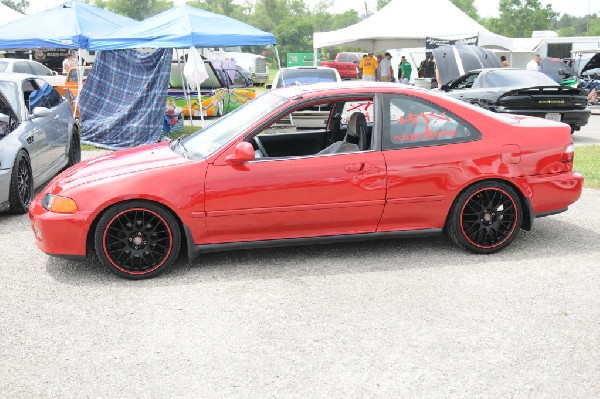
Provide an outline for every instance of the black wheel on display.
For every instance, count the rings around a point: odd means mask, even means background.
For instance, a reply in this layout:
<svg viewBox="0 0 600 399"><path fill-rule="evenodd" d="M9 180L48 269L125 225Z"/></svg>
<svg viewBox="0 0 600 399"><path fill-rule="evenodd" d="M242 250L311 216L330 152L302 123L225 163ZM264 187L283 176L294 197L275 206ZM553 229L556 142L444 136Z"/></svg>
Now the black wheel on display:
<svg viewBox="0 0 600 399"><path fill-rule="evenodd" d="M130 279L143 279L153 277L165 271L176 261L181 245L181 235L179 225L176 219L168 209L159 204L148 201L137 200L118 204L108 209L99 219L95 232L95 250L100 261L112 272L120 276Z"/></svg>
<svg viewBox="0 0 600 399"><path fill-rule="evenodd" d="M489 254L499 251L509 245L517 235L521 225L523 216L521 201L513 188L502 182L481 182L470 187L458 196L451 210L448 220L446 230L453 242L472 252L480 254Z"/></svg>
<svg viewBox="0 0 600 399"><path fill-rule="evenodd" d="M81 147L80 142L79 129L75 126L74 126L70 141L68 155L68 162L67 167L73 166L81 161Z"/></svg>
<svg viewBox="0 0 600 399"><path fill-rule="evenodd" d="M12 213L19 214L26 213L32 200L34 191L32 170L29 156L25 150L20 150L17 154L12 170L9 192L9 208Z"/></svg>

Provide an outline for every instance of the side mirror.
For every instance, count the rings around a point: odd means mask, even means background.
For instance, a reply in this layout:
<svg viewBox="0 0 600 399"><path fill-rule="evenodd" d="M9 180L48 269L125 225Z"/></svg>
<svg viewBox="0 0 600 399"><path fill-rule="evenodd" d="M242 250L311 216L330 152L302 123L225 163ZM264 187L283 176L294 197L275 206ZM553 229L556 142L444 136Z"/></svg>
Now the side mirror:
<svg viewBox="0 0 600 399"><path fill-rule="evenodd" d="M56 71L52 71L53 76L57 76L60 74Z"/></svg>
<svg viewBox="0 0 600 399"><path fill-rule="evenodd" d="M253 146L249 143L244 141L239 143L235 147L235 153L227 156L226 161L230 164L241 164L255 159L255 154Z"/></svg>
<svg viewBox="0 0 600 399"><path fill-rule="evenodd" d="M33 117L36 118L43 117L47 117L51 115L52 114L51 110L45 107L35 107L33 110Z"/></svg>

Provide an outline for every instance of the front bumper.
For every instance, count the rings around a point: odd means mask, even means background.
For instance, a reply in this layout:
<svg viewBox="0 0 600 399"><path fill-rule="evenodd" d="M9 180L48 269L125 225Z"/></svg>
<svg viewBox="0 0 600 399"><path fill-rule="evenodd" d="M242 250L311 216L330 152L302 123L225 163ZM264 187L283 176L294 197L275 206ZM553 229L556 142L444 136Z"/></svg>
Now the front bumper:
<svg viewBox="0 0 600 399"><path fill-rule="evenodd" d="M567 208L580 198L582 191L584 178L580 174L571 171L561 173L521 177L516 179L516 181L530 201L533 212L536 217L540 217L559 212Z"/></svg>
<svg viewBox="0 0 600 399"><path fill-rule="evenodd" d="M38 196L31 205L29 209L29 216L35 238L36 245L44 252L51 255L85 256L87 251L86 248L87 235L91 218L91 212L87 212L79 211L74 214L63 214L50 212L43 208L40 202L41 198Z"/></svg>

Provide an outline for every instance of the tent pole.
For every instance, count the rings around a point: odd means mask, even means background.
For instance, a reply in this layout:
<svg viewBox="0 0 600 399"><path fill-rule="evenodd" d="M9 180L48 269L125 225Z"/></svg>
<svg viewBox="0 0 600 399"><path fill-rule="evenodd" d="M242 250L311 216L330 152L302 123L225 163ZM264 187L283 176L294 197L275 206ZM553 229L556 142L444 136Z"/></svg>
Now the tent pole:
<svg viewBox="0 0 600 399"><path fill-rule="evenodd" d="M202 129L204 129L204 123L203 108L201 94L200 84L197 80L196 88L197 86L197 94L200 110L201 121L202 125ZM198 50L194 47L193 47L196 52Z"/></svg>
<svg viewBox="0 0 600 399"><path fill-rule="evenodd" d="M277 45L273 46L275 47L276 57L277 61L278 69L281 69L281 63L279 54Z"/></svg>
<svg viewBox="0 0 600 399"><path fill-rule="evenodd" d="M75 101L75 106L73 110L73 117L75 118L79 104L79 97L81 93L84 69L80 67L81 59L82 59L81 54L81 48L79 48L77 54L77 64L76 71L77 75L78 91ZM68 72L67 70L67 74L68 76Z"/></svg>
<svg viewBox="0 0 600 399"><path fill-rule="evenodd" d="M176 55L180 73L182 83L182 87L184 92L184 96L188 110L188 114L190 121L190 126L193 126L193 118L191 110L191 99L186 82L185 82L182 65L181 60L179 53L179 49L175 49L176 51ZM185 63L185 59L184 57L184 61ZM184 119L185 121L185 117L184 115Z"/></svg>

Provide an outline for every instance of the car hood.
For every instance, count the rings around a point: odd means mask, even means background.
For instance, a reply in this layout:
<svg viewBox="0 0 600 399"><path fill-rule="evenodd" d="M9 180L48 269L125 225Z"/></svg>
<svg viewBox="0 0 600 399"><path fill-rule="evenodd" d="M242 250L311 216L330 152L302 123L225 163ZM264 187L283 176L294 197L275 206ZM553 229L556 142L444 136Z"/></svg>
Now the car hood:
<svg viewBox="0 0 600 399"><path fill-rule="evenodd" d="M432 50L434 57L439 78L438 86L447 84L468 72L472 70L487 68L500 68L502 66L497 56L491 51L477 46L467 45L449 45L442 46Z"/></svg>
<svg viewBox="0 0 600 399"><path fill-rule="evenodd" d="M157 168L161 168L193 161L183 157L171 150L167 141L161 143L130 149L106 153L84 161L68 169L55 178L50 184L48 188L52 193L55 188L59 187L60 191L82 185L93 183L123 175L138 173Z"/></svg>
<svg viewBox="0 0 600 399"><path fill-rule="evenodd" d="M597 68L600 68L600 53L597 53L586 63L579 73L580 75L584 73L585 71Z"/></svg>

